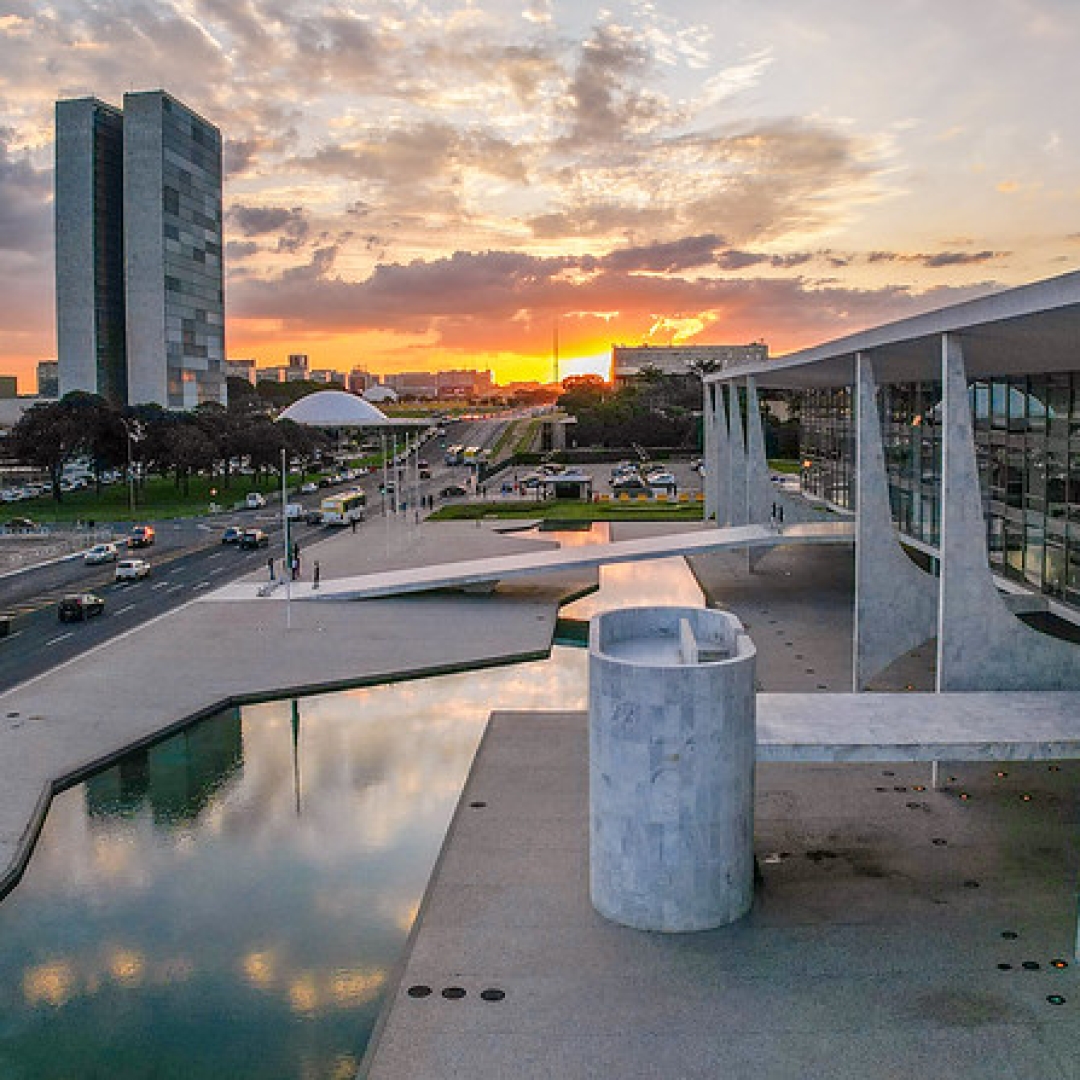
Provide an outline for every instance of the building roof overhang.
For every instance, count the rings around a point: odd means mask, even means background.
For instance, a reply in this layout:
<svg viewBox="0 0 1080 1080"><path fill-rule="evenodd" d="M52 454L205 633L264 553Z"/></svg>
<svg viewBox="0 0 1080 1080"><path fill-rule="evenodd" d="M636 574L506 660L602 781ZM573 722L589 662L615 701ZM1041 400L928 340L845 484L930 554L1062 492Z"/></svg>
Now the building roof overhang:
<svg viewBox="0 0 1080 1080"><path fill-rule="evenodd" d="M1061 276L993 294L853 334L812 348L761 362L730 367L706 378L706 382L724 382L751 374L759 387L793 389L834 387L854 384L855 358L860 352L874 359L877 381L883 384L940 379L942 334L956 334L962 341L969 379L1075 370L1080 369L1080 270Z"/></svg>

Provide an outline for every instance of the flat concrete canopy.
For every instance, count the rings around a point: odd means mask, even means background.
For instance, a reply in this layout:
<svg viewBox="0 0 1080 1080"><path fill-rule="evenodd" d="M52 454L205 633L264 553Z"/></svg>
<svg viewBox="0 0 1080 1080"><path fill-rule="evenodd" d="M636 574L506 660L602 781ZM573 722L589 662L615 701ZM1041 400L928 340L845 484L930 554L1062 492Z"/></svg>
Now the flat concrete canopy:
<svg viewBox="0 0 1080 1080"><path fill-rule="evenodd" d="M469 588L527 575L583 569L608 564L706 553L743 548L766 549L782 545L851 544L854 540L854 525L849 521L834 521L790 526L782 530L758 525L723 528L704 528L699 531L522 554L493 557L323 580L317 592L305 586L292 591L292 599L325 601L370 599L449 588ZM223 600L251 600L265 587L253 582L241 582L218 591L213 598ZM271 594L278 600L286 599L283 589Z"/></svg>
<svg viewBox="0 0 1080 1080"><path fill-rule="evenodd" d="M868 353L878 361L876 372L879 384L941 379L941 334L952 333L962 337L968 378L1074 370L1076 365L1075 343L1080 334L1080 272L1074 272L880 326L764 362L734 366L708 378L705 382L721 382L752 375L759 387L791 389L853 385L855 354Z"/></svg>
<svg viewBox="0 0 1080 1080"><path fill-rule="evenodd" d="M808 694L759 693L757 697L757 761L837 763L965 761L1031 761L1080 758L1080 692L954 692L950 693L910 693Z"/></svg>

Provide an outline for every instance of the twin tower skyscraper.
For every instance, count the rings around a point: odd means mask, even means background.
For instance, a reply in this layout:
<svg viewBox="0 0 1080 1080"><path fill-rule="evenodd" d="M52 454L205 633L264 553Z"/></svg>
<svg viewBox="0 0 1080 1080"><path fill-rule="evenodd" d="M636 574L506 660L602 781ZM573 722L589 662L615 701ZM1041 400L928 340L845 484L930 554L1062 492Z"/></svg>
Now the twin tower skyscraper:
<svg viewBox="0 0 1080 1080"><path fill-rule="evenodd" d="M93 98L66 99L56 103L56 151L55 194L57 326L60 393L82 390L98 393L118 404L156 403L171 409L189 409L204 401L226 403L221 140L219 130L162 90L124 94L122 111Z"/></svg>

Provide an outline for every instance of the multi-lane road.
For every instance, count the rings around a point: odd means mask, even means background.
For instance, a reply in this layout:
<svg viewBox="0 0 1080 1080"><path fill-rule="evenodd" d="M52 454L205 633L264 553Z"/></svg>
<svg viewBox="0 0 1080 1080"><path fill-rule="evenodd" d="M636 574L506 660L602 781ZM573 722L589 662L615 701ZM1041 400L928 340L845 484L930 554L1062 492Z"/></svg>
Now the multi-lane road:
<svg viewBox="0 0 1080 1080"><path fill-rule="evenodd" d="M151 562L151 575L138 581L114 583L114 563L87 567L80 556L31 567L0 579L0 611L15 614L9 635L0 639L0 690L6 689L51 668L119 634L125 633L213 588L266 567L268 557L276 558L279 570L285 546L279 507L156 524L155 545L131 553ZM432 439L413 456L429 461L431 476L421 481L413 462L396 470L399 501L409 503L405 513L414 514L420 500L441 503L438 494L449 483L462 482L468 471L462 467L448 468L443 461L444 442L490 447L507 421L490 419L451 424L445 440ZM83 622L59 623L56 606L63 594L90 590L106 599L105 613ZM227 525L262 528L269 536L269 546L245 552L221 542L222 532ZM368 518L392 511L380 491L381 473L343 487L363 487L368 497ZM306 525L302 521L291 523L292 535L303 551L336 532L327 527ZM292 500L315 507L326 491Z"/></svg>

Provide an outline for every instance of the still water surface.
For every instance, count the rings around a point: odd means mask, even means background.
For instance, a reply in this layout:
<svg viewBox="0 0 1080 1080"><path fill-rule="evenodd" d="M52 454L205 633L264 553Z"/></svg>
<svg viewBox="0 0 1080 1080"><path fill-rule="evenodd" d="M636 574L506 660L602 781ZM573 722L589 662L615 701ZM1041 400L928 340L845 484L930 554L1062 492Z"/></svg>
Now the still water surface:
<svg viewBox="0 0 1080 1080"><path fill-rule="evenodd" d="M0 1076L5 1080L133 1080L137 1078L322 1080L355 1075L390 976L403 947L489 712L495 709L585 709L587 653L558 646L545 661L246 707L214 717L122 761L55 799L25 878L0 905ZM566 611L584 619L602 603L653 602L639 590L655 590L663 602L702 602L682 559L604 569L601 590Z"/></svg>

